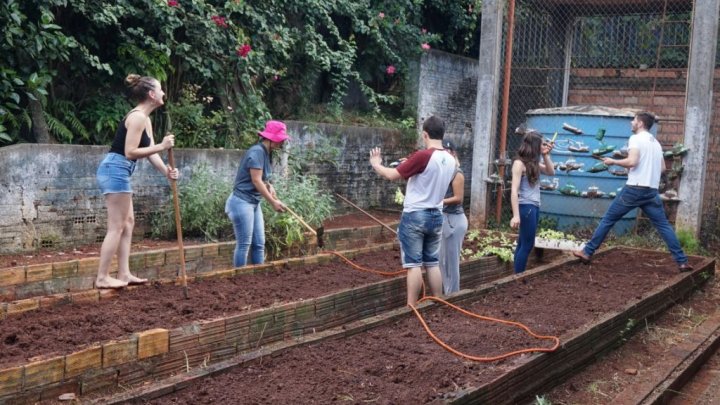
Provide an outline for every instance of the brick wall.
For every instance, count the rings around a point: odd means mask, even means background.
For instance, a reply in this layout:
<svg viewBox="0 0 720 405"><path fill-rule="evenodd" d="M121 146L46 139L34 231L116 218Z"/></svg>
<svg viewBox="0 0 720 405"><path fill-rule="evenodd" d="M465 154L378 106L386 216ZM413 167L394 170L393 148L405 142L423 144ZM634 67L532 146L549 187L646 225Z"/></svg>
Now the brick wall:
<svg viewBox="0 0 720 405"><path fill-rule="evenodd" d="M308 172L325 180L325 186L332 192L341 194L361 207L381 207L401 209L393 200L396 188L405 186L403 182L391 182L379 177L371 168L368 161L370 148L381 147L385 165L407 155L414 149L417 135L415 131L402 132L380 128L365 128L327 124L295 122L288 121L288 129L292 138L292 146L312 155L324 154L323 148L335 148L337 157L332 161L320 161L308 168ZM342 212L353 208L338 202L338 210Z"/></svg>
<svg viewBox="0 0 720 405"><path fill-rule="evenodd" d="M95 172L108 148L104 146L95 146L18 144L0 149L0 253L32 250L41 247L61 247L102 241L106 228L106 211L103 197L96 184ZM372 172L367 162L369 149L373 146L381 146L388 157L387 161L408 154L412 149L399 132L373 128L359 128L291 122L287 122L292 139L290 148L312 149L314 142L327 138L327 142L339 148L338 168L328 164L317 165L310 171L318 175L329 190L342 193L363 207L378 206L399 207L392 202L396 185L380 178ZM132 179L134 209L136 214L136 239L150 230L150 217L169 196L170 190L166 179L156 171L148 161L143 159L139 161ZM191 174L194 165L205 162L219 176L232 180L243 152L238 150L176 149L176 163L185 178Z"/></svg>

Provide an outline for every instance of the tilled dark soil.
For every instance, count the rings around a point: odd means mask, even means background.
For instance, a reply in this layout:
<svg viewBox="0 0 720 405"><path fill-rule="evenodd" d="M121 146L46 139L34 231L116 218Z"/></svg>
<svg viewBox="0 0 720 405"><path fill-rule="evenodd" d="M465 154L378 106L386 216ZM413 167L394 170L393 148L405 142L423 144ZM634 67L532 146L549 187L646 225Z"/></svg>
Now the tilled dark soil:
<svg viewBox="0 0 720 405"><path fill-rule="evenodd" d="M291 403L298 404L324 404L336 402L385 404L427 403L454 397L460 390L490 382L529 358L518 356L506 360L484 363L465 360L444 350L430 339L416 318L408 317L394 323L343 339L326 341L307 347L295 348L277 356L266 357L212 378L204 379L177 393L152 401L159 404L234 403L259 404ZM678 277L676 266L667 253L629 250L616 250L608 253L596 255L592 265L567 264L555 271L523 282L519 281L500 286L477 301L463 307L482 315L521 322L539 334L563 337L606 314L615 312L632 302L639 300L643 294ZM454 348L475 356L492 356L536 345L550 346L549 342L536 340L516 329L495 323L475 320L445 308L430 310L426 315L430 328Z"/></svg>
<svg viewBox="0 0 720 405"><path fill-rule="evenodd" d="M0 255L0 269L18 266L60 262L99 256L101 243L94 243L59 249L43 248L30 252ZM334 217L326 221L323 226L325 230L345 228L356 228L380 225L366 214L355 211L350 213ZM132 242L131 252L176 248L178 246L177 241L146 238ZM369 213L382 222L388 224L399 221L400 214L386 211L370 211ZM183 241L185 247L196 245L209 242L199 239L187 238Z"/></svg>
<svg viewBox="0 0 720 405"><path fill-rule="evenodd" d="M330 263L297 267L257 274L246 274L230 278L202 280L188 284L189 299L185 300L182 287L168 284L154 284L119 291L119 297L92 303L73 303L32 311L0 321L0 370L36 356L67 353L79 350L83 345L125 337L133 333L155 328L172 329L195 321L211 319L269 306L275 303L282 303L317 297L333 292L383 280L383 276L356 270L343 262L337 260ZM368 268L389 272L401 270L399 249L355 256L352 261Z"/></svg>
<svg viewBox="0 0 720 405"><path fill-rule="evenodd" d="M688 339L693 330L699 326L707 318L720 311L720 280L715 278L693 294L685 301L676 305L654 320L640 326L639 330L619 348L601 357L597 361L558 386L543 396L553 404L560 405L601 404L617 404L615 399L620 393L633 392L633 387L646 382L657 383L657 375L666 364L665 358L672 357L673 350ZM689 384L674 400L673 404L712 404L702 399L703 394L702 390L693 391L693 384ZM720 353L716 353L705 367L719 373Z"/></svg>

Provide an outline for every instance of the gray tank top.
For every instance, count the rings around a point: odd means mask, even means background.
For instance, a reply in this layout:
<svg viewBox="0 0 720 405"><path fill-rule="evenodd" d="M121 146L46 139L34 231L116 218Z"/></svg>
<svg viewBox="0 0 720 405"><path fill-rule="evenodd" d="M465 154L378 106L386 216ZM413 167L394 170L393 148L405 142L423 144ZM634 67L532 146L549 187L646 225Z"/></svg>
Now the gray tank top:
<svg viewBox="0 0 720 405"><path fill-rule="evenodd" d="M458 204L444 205L443 212L449 214L464 214L462 202ZM457 168L455 173L447 190L444 198L449 198L455 196L452 188L452 183L455 177L459 173L463 173L462 169Z"/></svg>
<svg viewBox="0 0 720 405"><path fill-rule="evenodd" d="M518 204L531 204L540 207L540 183L539 178L534 186L531 186L527 178L524 174L521 179L520 185L518 193Z"/></svg>

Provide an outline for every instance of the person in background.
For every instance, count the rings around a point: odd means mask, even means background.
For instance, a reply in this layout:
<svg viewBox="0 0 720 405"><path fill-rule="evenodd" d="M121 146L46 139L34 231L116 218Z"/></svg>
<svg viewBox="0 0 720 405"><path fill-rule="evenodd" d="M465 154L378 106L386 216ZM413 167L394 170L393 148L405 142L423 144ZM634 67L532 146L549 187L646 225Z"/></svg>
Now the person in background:
<svg viewBox="0 0 720 405"><path fill-rule="evenodd" d="M464 175L460 165L455 145L450 140L444 140L442 145L444 149L451 153L456 159L456 170L443 200L443 221L441 245L439 253L444 295L448 295L460 290L460 273L459 268L462 246L468 227L468 220L463 210L464 188Z"/></svg>
<svg viewBox="0 0 720 405"><path fill-rule="evenodd" d="M545 142L540 134L534 130L530 130L524 135L512 166L511 203L513 216L510 222L511 229L519 229L516 249L514 256L514 270L516 274L524 272L526 268L529 254L534 246L536 233L539 220L540 196L540 174L554 175L554 166L550 156L553 146L551 142Z"/></svg>
<svg viewBox="0 0 720 405"><path fill-rule="evenodd" d="M376 173L382 177L391 180L408 179L406 194L398 231L398 237L401 247L401 259L403 267L408 270L407 283L407 305L415 307L423 284L421 267L426 267L431 291L434 296L442 296L442 278L439 267L439 255L443 216L441 211L443 197L455 173L457 164L455 158L442 147L444 132L444 123L438 117L432 116L423 121L422 136L425 149L413 154L395 168L382 166L381 148L373 148L370 152L369 162Z"/></svg>
<svg viewBox="0 0 720 405"><path fill-rule="evenodd" d="M573 251L573 255L577 257L585 264L589 263L593 254L601 245L610 229L627 213L636 208L640 208L650 220L655 228L663 239L676 263L680 272L692 271L693 267L688 263L688 259L684 253L672 227L666 217L663 204L660 199L658 191L661 174L665 169L665 163L661 145L649 131L655 122L655 117L651 114L644 111L635 115L631 123L632 136L628 139L628 156L622 159L604 158L603 163L608 166L617 165L629 169L626 185L619 192L602 218L591 239L582 250Z"/></svg>
<svg viewBox="0 0 720 405"><path fill-rule="evenodd" d="M138 103L120 122L109 152L100 164L97 171L97 180L102 193L105 197L108 219L107 232L101 247L99 267L95 283L96 288L120 288L128 285L146 283L146 279L136 277L130 273L129 259L134 223L134 214L130 178L134 171L138 159L147 158L155 168L169 179L176 179L180 176L177 168L171 168L164 164L158 153L173 147L175 137L171 134L166 135L160 144L154 144L152 123L149 117L154 110L164 104L164 93L158 80L150 77L130 73L125 80L131 96ZM118 278L109 275L112 258L117 254L118 261Z"/></svg>
<svg viewBox="0 0 720 405"><path fill-rule="evenodd" d="M260 264L265 262L265 237L264 220L260 203L262 198L269 202L275 211L284 212L286 207L277 197L275 190L271 183L272 177L272 151L282 148L284 142L289 139L284 122L271 120L266 122L264 130L259 132L259 142L249 148L244 154L237 171L233 191L226 201L225 211L233 224L236 243L233 262L236 268L247 265L249 251L251 264Z"/></svg>

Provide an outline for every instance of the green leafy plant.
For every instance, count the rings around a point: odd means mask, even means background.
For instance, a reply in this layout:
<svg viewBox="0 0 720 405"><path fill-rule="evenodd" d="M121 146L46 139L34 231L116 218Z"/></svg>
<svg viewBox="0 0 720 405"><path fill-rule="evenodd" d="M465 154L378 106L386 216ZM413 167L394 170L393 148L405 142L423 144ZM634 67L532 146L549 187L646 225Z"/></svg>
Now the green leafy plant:
<svg viewBox="0 0 720 405"><path fill-rule="evenodd" d="M624 329L620 331L620 337L622 341L622 342L626 342L630 335L633 331L635 327L638 323L637 320L633 319L634 318L629 318L626 323Z"/></svg>
<svg viewBox="0 0 720 405"><path fill-rule="evenodd" d="M95 144L110 144L114 136L120 122L131 108L131 105L126 98L118 94L98 94L89 98L79 113L80 119L84 122L88 129L91 142Z"/></svg>
<svg viewBox="0 0 720 405"><path fill-rule="evenodd" d="M10 0L0 3L0 16L4 29L0 51L0 143L15 143L32 133L46 134L68 143L108 143L125 108L114 99L123 93L123 77L130 72L151 76L161 80L170 106L179 102L185 84L200 86L197 99L214 98L192 117L200 114L211 129L196 130L186 142L202 142L194 148L207 145L210 131L215 132L214 145L242 148L269 117L302 118L304 113L318 105L329 116L343 115L350 90L360 99L361 109L374 122L388 121L394 127L416 127L402 108L408 79L413 77L412 66L421 54L432 46L464 54L477 45L480 0L468 0L456 2L401 0L392 2L293 0L283 2L203 1L118 0L110 3L98 0ZM46 112L57 102L75 107Z"/></svg>
<svg viewBox="0 0 720 405"><path fill-rule="evenodd" d="M572 241L576 240L575 236L573 235L551 229L541 229L536 234L537 238L548 239L568 240Z"/></svg>
<svg viewBox="0 0 720 405"><path fill-rule="evenodd" d="M399 205L403 205L404 203L405 196L399 187L396 190L394 197L394 202Z"/></svg>
<svg viewBox="0 0 720 405"><path fill-rule="evenodd" d="M465 248L463 251L463 256L472 259L494 255L504 262L512 262L514 255L514 247L513 243L508 237L501 233L497 232L490 233L477 230L471 230L466 235L466 246L472 246L472 248Z"/></svg>
<svg viewBox="0 0 720 405"><path fill-rule="evenodd" d="M692 254L699 254L702 249L701 245L699 241L695 236L693 232L685 229L677 229L676 232L677 237L685 253Z"/></svg>
<svg viewBox="0 0 720 405"><path fill-rule="evenodd" d="M232 189L232 185L230 181L221 176L217 176L206 164L199 164L193 168L191 175L182 177L178 185L183 235L194 237L202 237L210 241L216 241L224 235L231 234L232 225L224 210L225 202ZM152 234L157 237L170 238L174 237L176 232L174 210L172 196L170 196L159 214L154 216L152 222Z"/></svg>
<svg viewBox="0 0 720 405"><path fill-rule="evenodd" d="M206 96L201 100L199 85L187 84L182 88L179 100L175 103L167 103L167 111L172 120L172 131L176 136L176 147L194 147L198 148L225 147L228 133L226 124L227 118L224 112L220 110L206 111L211 109L209 105L214 99L210 96Z"/></svg>
<svg viewBox="0 0 720 405"><path fill-rule="evenodd" d="M320 227L325 219L330 218L334 210L335 203L332 194L322 189L319 178L312 175L303 175L292 174L285 178L279 177L274 182L274 187L280 200L289 207L309 225L316 228ZM276 257L284 250L304 241L307 229L293 216L287 212L275 212L268 203L263 202L262 207L266 231L266 249L269 255Z"/></svg>

